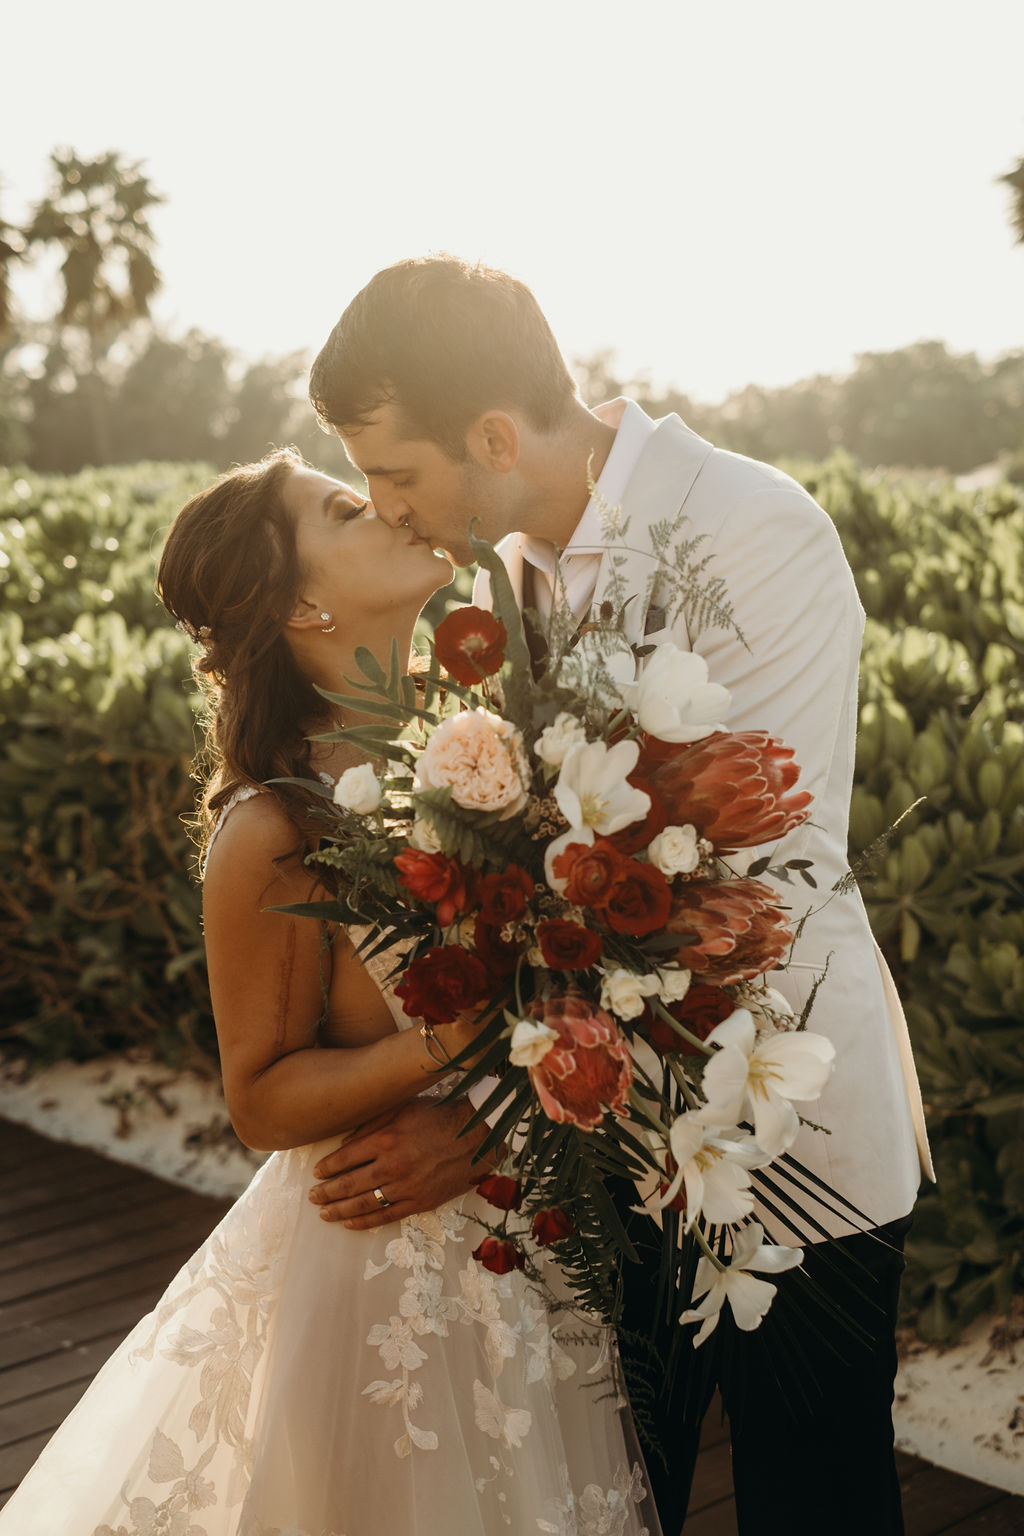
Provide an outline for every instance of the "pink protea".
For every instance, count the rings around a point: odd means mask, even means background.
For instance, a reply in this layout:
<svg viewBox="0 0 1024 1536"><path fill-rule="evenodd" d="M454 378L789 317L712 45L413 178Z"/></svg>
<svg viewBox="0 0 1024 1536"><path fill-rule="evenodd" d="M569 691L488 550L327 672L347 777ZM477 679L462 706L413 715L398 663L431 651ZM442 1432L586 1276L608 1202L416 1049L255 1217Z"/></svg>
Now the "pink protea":
<svg viewBox="0 0 1024 1536"><path fill-rule="evenodd" d="M556 1033L558 1037L539 1061L527 1069L543 1110L554 1122L575 1124L580 1130L591 1131L600 1125L605 1108L621 1116L628 1114L628 1095L632 1080L632 1062L627 1043L612 1017L573 986L532 1004L527 1012Z"/></svg>
<svg viewBox="0 0 1024 1536"><path fill-rule="evenodd" d="M694 973L701 981L721 988L754 978L779 965L794 940L775 892L763 882L747 878L718 881L697 880L684 883L676 893L666 930L680 934L683 940L676 956L680 964Z"/></svg>
<svg viewBox="0 0 1024 1536"><path fill-rule="evenodd" d="M774 842L807 819L812 796L805 791L790 793L800 773L792 750L762 730L737 733L720 732L678 749L651 772L652 783L665 804L672 825L692 825L722 854Z"/></svg>

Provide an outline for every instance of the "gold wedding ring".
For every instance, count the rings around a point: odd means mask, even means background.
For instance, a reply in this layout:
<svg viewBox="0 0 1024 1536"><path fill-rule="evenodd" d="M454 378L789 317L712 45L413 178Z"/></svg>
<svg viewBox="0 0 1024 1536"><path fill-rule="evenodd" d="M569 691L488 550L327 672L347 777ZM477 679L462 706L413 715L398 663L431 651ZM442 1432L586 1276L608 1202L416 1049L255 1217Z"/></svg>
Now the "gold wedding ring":
<svg viewBox="0 0 1024 1536"><path fill-rule="evenodd" d="M372 1192L379 1205L383 1209L389 1207L392 1203L384 1194L379 1186L374 1188Z"/></svg>

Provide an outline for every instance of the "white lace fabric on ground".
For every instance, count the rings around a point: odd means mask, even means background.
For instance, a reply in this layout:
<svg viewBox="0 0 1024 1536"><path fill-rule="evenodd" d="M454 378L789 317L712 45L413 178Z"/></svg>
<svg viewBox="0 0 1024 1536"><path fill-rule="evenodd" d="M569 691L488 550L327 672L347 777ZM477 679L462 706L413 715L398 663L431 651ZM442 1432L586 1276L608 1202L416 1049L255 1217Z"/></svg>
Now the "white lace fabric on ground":
<svg viewBox="0 0 1024 1536"><path fill-rule="evenodd" d="M483 1234L474 1216L493 1222L496 1212L473 1192L427 1213L364 1233L323 1221L307 1198L317 1160L341 1138L271 1155L232 1209L108 1362L0 1514L0 1536L505 1536L660 1536L620 1389L610 1332L564 1312L549 1313L544 1297L518 1273L494 1276L471 1258ZM411 1023L384 988L399 1027Z"/></svg>

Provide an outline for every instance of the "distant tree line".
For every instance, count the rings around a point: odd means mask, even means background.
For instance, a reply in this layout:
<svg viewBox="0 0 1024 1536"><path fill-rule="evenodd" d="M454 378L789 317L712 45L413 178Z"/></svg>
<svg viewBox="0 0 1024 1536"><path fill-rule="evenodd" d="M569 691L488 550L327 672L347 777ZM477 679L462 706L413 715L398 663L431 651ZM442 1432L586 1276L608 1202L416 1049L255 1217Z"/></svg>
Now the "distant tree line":
<svg viewBox="0 0 1024 1536"><path fill-rule="evenodd" d="M258 457L270 446L290 441L326 470L341 471L347 464L339 442L321 433L305 400L306 353L248 362L219 339L194 331L175 338L153 326L149 309L161 281L148 214L163 200L139 167L114 151L87 161L64 149L51 156L51 185L22 228L0 220L0 464L23 464L40 471L71 473L82 467L147 459L202 460L221 466ZM840 444L864 464L961 473L1000 459L1012 477L1024 480L1024 349L987 362L931 339L891 352L861 354L849 375L819 375L782 388L745 387L715 405L702 404L676 389L656 391L642 380L620 377L611 350L577 362L582 395L589 404L628 392L656 416L672 410L719 445L758 458L825 457ZM58 311L44 322L20 316L13 293L19 266L58 259L61 291ZM1013 228L1024 240L1024 161L1002 179L1014 191Z"/></svg>

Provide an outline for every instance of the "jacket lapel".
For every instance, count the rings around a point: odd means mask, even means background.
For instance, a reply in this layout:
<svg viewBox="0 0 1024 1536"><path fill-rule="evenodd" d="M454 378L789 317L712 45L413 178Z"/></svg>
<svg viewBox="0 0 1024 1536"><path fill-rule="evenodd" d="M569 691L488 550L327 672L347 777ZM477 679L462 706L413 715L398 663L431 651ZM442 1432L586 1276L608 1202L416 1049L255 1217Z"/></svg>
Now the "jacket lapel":
<svg viewBox="0 0 1024 1536"><path fill-rule="evenodd" d="M667 522L673 534L682 522L687 497L713 447L684 425L674 413L660 420L649 439L630 478L621 504L622 520L628 527L624 540L612 542L604 551L594 598L595 607L605 600L628 599L623 620L630 645L653 644L666 628L665 613L650 605L657 568L651 545L651 528Z"/></svg>

